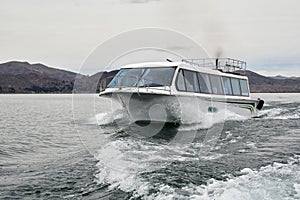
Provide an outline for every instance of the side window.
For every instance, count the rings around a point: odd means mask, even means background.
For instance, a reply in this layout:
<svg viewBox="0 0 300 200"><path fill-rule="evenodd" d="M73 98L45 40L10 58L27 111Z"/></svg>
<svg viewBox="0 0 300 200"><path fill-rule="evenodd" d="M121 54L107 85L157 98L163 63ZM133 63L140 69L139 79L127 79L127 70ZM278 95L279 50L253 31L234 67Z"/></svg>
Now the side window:
<svg viewBox="0 0 300 200"><path fill-rule="evenodd" d="M221 77L219 76L214 75L210 75L210 78L212 86L212 90L213 94L222 94L224 93L221 82Z"/></svg>
<svg viewBox="0 0 300 200"><path fill-rule="evenodd" d="M227 95L232 95L232 91L230 78L228 77L222 77L224 89L224 93Z"/></svg>
<svg viewBox="0 0 300 200"><path fill-rule="evenodd" d="M185 80L186 90L189 92L200 92L199 89L199 84L196 72L191 71L187 70L182 71L184 72L184 76Z"/></svg>
<svg viewBox="0 0 300 200"><path fill-rule="evenodd" d="M211 86L209 76L208 74L198 73L198 77L200 86L200 92L203 93L208 93L208 94L212 93L211 88Z"/></svg>
<svg viewBox="0 0 300 200"><path fill-rule="evenodd" d="M249 96L249 94L247 80L241 79L240 80L240 84L241 88L242 96Z"/></svg>
<svg viewBox="0 0 300 200"><path fill-rule="evenodd" d="M177 88L179 91L186 91L184 78L183 74L183 70L181 68L178 73L176 82Z"/></svg>
<svg viewBox="0 0 300 200"><path fill-rule="evenodd" d="M239 82L239 80L235 78L231 78L232 89L233 91L233 95L238 96L242 95L241 94Z"/></svg>

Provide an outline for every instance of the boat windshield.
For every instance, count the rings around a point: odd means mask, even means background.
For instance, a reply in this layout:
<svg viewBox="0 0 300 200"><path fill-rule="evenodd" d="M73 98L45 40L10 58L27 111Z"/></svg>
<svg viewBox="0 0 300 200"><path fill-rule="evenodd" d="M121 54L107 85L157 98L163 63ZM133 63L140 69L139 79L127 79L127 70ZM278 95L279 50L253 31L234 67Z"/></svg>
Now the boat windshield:
<svg viewBox="0 0 300 200"><path fill-rule="evenodd" d="M125 69L121 69L118 73L109 84L108 86L109 88L120 87L151 87L170 86L172 82L175 70L176 67L154 67L150 68L137 68Z"/></svg>

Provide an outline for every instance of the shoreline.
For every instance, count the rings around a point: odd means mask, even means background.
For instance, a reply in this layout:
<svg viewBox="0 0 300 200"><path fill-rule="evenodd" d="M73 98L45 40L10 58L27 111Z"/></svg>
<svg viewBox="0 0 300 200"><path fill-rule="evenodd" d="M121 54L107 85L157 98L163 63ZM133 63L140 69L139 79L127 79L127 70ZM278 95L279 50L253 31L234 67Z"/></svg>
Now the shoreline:
<svg viewBox="0 0 300 200"><path fill-rule="evenodd" d="M0 93L0 95L96 95L100 93L98 93ZM300 92L251 92L250 95L259 94L300 94ZM232 95L228 95L226 96L230 96Z"/></svg>

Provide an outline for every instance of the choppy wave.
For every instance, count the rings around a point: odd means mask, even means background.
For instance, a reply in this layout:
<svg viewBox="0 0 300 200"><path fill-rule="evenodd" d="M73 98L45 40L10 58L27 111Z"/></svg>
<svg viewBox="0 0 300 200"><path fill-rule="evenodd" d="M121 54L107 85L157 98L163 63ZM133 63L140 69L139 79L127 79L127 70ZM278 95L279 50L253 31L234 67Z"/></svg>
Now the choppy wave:
<svg viewBox="0 0 300 200"><path fill-rule="evenodd" d="M172 144L164 142L162 143L152 143L151 141L137 140L129 137L116 140L106 144L102 149L98 151L95 157L98 161L97 166L99 168L99 172L96 176L99 184L110 184L110 189L120 189L127 192L134 192L135 196L147 195L151 187L150 183L142 178L140 175L148 172L152 172L163 168L175 161L196 161L201 157L201 159L211 160L219 158L223 155L215 153L210 153L204 156L198 154L199 149L202 144L197 143L187 144L180 144L176 143Z"/></svg>
<svg viewBox="0 0 300 200"><path fill-rule="evenodd" d="M236 173L240 176L235 176L228 174L227 180L223 180L209 179L206 184L198 185L192 183L180 188L172 186L164 182L154 184L142 175L148 173L155 173L159 170L164 168L171 163L177 161L181 162L196 161L202 162L206 160L220 159L225 154L215 153L211 152L203 156L199 156L199 149L203 147L203 143L175 143L157 143L146 140L139 140L135 138L127 137L125 138L118 138L105 144L97 153L95 157L98 161L97 166L99 170L96 176L98 184L103 185L109 185L109 190L114 190L118 189L130 193L132 198L153 199L295 199L300 198L300 171L299 158L294 159L286 164L276 162L272 165L268 165L257 170L246 168ZM184 137L181 133L186 133L190 135L200 129L210 129L214 124L226 121L244 121L249 119L227 110L224 115L212 123L210 118L205 121L181 124L178 128L179 136ZM300 106L298 104L290 105L287 104L274 106L270 104L261 111L258 116L264 119L299 119ZM95 116L94 123L98 125L107 125L126 116L123 111L119 110L114 113L100 113ZM231 134L227 134L225 141L228 145L239 144L238 138L227 138ZM256 144L252 142L247 142L246 146L253 149L257 149ZM241 149L237 152L244 153Z"/></svg>
<svg viewBox="0 0 300 200"><path fill-rule="evenodd" d="M300 119L300 109L299 107L289 108L283 107L279 105L278 107L267 107L260 111L258 116L262 118L271 119L279 119L283 120L288 119Z"/></svg>
<svg viewBox="0 0 300 200"><path fill-rule="evenodd" d="M204 200L209 199L213 200L222 199L260 199L268 199L272 200L281 199L300 199L300 171L299 158L295 158L290 160L287 164L277 163L263 167L258 170L254 170L249 168L245 168L239 172L240 176L229 178L225 181L211 179L207 181L207 184L201 185L190 184L180 188L171 186L165 183L162 183L154 185L150 182L142 178L139 174L143 170L150 171L154 169L149 165L144 165L138 162L122 163L114 163L114 165L126 167L121 170L116 170L113 168L103 168L103 165L98 164L101 172L97 176L99 183L107 183L111 184L111 189L117 188L127 192L131 192L133 198L152 199L195 199ZM156 192L151 192L154 187Z"/></svg>
<svg viewBox="0 0 300 200"><path fill-rule="evenodd" d="M193 195L191 199L246 199L268 199L272 200L277 199L296 199L300 198L300 186L300 171L299 158L294 158L286 164L280 163L276 163L263 167L258 170L254 170L247 168L240 171L241 176L231 178L226 181L220 181L213 179L209 180L208 185L204 186L194 186L192 185L182 189L188 191L192 191Z"/></svg>
<svg viewBox="0 0 300 200"><path fill-rule="evenodd" d="M120 189L124 191L129 192L135 191L138 193L144 193L147 189L147 184L149 183L143 181L139 176L140 172L141 173L149 172L161 167L162 162L165 158L159 153L164 150L163 146L152 144L146 144L146 142L138 141L133 141L129 139L118 139L120 140L113 141L105 145L98 153L95 157L99 161L96 166L99 167L99 172L96 176L100 184L110 184L110 189Z"/></svg>
<svg viewBox="0 0 300 200"><path fill-rule="evenodd" d="M106 144L103 148L99 150L95 157L98 161L97 166L99 170L96 176L99 185L106 184L110 185L110 190L114 190L118 189L130 193L132 198L153 199L300 199L300 158L298 157L292 159L287 163L274 162L273 164L262 167L257 170L253 168L246 168L233 174L227 174L228 179L224 180L209 179L205 184L199 184L191 183L181 187L176 187L171 185L164 181L154 184L142 174L152 173L155 175L158 171L165 168L171 163L177 161L187 163L190 161L199 162L222 159L226 154L211 152L203 156L199 156L199 149L203 147L203 143L153 143L150 141L136 139L128 137L114 140ZM262 111L260 115L262 119L298 119L299 104L294 105L285 105L281 107L275 106L268 106ZM226 136L222 139L220 144L229 145L241 145L240 137L234 137L230 131L225 131ZM189 134L199 129L199 124L184 124L177 128L180 133L185 133ZM254 152L258 150L257 144L252 141L246 141L246 147L236 150L240 153L245 153L244 148L251 148ZM234 113L227 112L227 120L236 121L247 120L247 119ZM215 150L221 147L215 146Z"/></svg>
<svg viewBox="0 0 300 200"><path fill-rule="evenodd" d="M200 150L210 146L202 142L203 138L199 134L214 133L214 126L210 129L200 129L201 123L185 124L174 127L169 127L163 131L171 136L164 138L150 137L142 139L128 133L134 129L119 129L115 119L120 120L125 112L101 113L89 118L95 109L86 110L89 100L82 101L82 110L77 112L83 114L76 117L77 135L69 108L70 97L56 95L52 96L26 95L20 102L20 96L10 96L3 98L0 115L1 116L0 175L0 196L9 199L58 199L62 198L105 199L300 199L300 158L292 156L300 154L299 114L300 112L299 95L293 95L292 101L289 94L281 94L287 101L268 102L261 112L260 118L254 119L245 119L233 113L227 113L226 120L231 120L219 126L222 130L221 135L216 134L218 143L213 143L212 148L203 154ZM99 105L110 105L100 98ZM82 148L82 142L89 149L90 153ZM104 112L109 109L100 109L96 112ZM10 110L19 110L18 115Z"/></svg>
<svg viewBox="0 0 300 200"><path fill-rule="evenodd" d="M117 110L113 112L108 112L98 113L94 115L96 116L86 119L88 120L83 120L83 124L96 125L107 125L111 124L117 120L121 119L125 117L126 117L124 110Z"/></svg>

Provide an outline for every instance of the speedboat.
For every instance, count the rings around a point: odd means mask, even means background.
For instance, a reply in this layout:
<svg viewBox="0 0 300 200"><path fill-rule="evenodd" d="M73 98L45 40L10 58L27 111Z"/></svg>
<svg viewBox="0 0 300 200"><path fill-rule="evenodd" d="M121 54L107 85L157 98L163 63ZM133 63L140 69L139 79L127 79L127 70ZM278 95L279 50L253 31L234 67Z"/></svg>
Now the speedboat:
<svg viewBox="0 0 300 200"><path fill-rule="evenodd" d="M264 101L260 99L252 99L250 93L248 77L243 73L246 69L246 62L239 60L228 58L207 58L203 59L184 59L179 62L174 62L169 60L164 62L152 62L129 64L121 67L119 71L107 84L100 83L100 96L110 98L116 104L126 111L132 122L147 121L179 123L194 123L203 121L207 119L228 118L228 113L248 117L255 117L260 109L263 107Z"/></svg>

